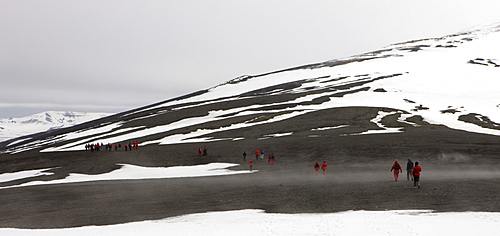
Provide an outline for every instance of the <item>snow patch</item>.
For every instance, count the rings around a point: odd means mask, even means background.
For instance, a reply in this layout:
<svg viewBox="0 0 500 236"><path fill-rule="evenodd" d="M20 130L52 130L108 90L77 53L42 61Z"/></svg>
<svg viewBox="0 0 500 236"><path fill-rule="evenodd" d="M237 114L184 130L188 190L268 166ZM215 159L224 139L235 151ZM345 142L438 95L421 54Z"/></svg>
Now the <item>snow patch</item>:
<svg viewBox="0 0 500 236"><path fill-rule="evenodd" d="M240 164L222 163L211 163L205 165L185 166L163 167L145 167L127 164L121 164L121 168L107 173L95 175L79 174L72 173L64 179L53 180L49 181L34 181L12 186L0 187L0 189L41 185L62 184L96 181L117 180L157 179L168 178L200 177L224 175L245 174L256 172L254 171L240 170L236 171L226 169L232 167L237 166ZM0 182L9 181L42 175L49 175L54 173L41 172L49 169L40 170L22 171L23 172L4 174L0 175Z"/></svg>

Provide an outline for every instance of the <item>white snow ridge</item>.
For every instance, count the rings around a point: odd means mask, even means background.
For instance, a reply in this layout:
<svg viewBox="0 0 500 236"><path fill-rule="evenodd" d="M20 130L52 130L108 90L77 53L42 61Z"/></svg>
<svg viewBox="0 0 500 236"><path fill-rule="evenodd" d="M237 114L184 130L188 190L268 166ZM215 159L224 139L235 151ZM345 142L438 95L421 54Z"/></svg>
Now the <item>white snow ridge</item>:
<svg viewBox="0 0 500 236"><path fill-rule="evenodd" d="M40 113L20 118L0 118L0 142L22 136L35 133L71 126L110 115L110 113L90 113L80 112L58 111L48 111Z"/></svg>

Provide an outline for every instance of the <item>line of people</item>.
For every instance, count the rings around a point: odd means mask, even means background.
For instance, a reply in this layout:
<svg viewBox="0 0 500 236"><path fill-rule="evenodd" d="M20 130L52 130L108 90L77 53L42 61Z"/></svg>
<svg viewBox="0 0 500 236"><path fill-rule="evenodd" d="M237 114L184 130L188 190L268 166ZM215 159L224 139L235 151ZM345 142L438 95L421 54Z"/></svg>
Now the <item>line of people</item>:
<svg viewBox="0 0 500 236"><path fill-rule="evenodd" d="M328 164L327 164L325 160L321 165L317 162L314 165L315 173L318 174L320 167L322 170L323 174L326 174L326 172ZM260 149L261 150L255 150L255 160L264 159L264 150ZM269 154L268 157L268 164L272 165L275 164L275 158L274 154ZM249 160L249 162L248 163L251 171L253 170L254 162L253 160ZM248 154L247 154L245 150L242 155L243 157L243 162L246 162L246 158Z"/></svg>
<svg viewBox="0 0 500 236"><path fill-rule="evenodd" d="M408 158L406 169L407 173L407 181L408 181L412 180L414 184L414 188L421 188L420 183L420 173L422 169L418 162L413 163L410 158L409 160ZM394 177L395 181L398 181L400 171L401 173L402 171L402 167L399 163L397 158L392 166L390 171L393 172Z"/></svg>
<svg viewBox="0 0 500 236"><path fill-rule="evenodd" d="M96 151L117 151L121 150L122 144L118 143L119 144L115 144L107 143L109 144L97 143L92 143L90 144L86 144L85 146L85 150L93 152ZM132 149L138 149L139 143L140 142L129 142L131 143L126 143L123 145L125 149L125 151L132 151Z"/></svg>

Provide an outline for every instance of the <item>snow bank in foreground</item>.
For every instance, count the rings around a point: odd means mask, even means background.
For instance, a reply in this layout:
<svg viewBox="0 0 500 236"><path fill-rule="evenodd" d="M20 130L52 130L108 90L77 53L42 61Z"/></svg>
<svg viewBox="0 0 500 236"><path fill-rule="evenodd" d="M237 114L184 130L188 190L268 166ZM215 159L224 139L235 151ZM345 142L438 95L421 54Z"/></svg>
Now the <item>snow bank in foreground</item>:
<svg viewBox="0 0 500 236"><path fill-rule="evenodd" d="M150 236L161 235L261 235L407 235L475 235L479 234L494 235L500 232L500 213L471 212L457 213L432 213L432 211L413 210L385 211L351 211L336 213L314 214L276 214L266 213L262 210L242 210L238 211L214 212L187 215L178 217L167 218L162 220L138 222L106 226L92 226L76 228L35 230L17 229L0 229L0 235L22 236L97 235L146 235Z"/></svg>
<svg viewBox="0 0 500 236"><path fill-rule="evenodd" d="M2 187L0 189L17 187L21 187L37 185L58 184L72 183L93 181L116 180L152 179L167 178L199 177L208 176L226 175L252 173L257 171L238 170L240 171L228 170L227 168L237 166L240 164L222 163L210 163L205 165L185 166L161 167L145 167L126 164L121 164L122 168L107 173L95 175L78 174L72 173L64 179L61 179L49 181L36 181L24 183L24 184ZM16 173L10 173L0 174L0 182L5 182L20 179L39 176L40 175L49 175L50 170L46 169L38 170L24 171Z"/></svg>

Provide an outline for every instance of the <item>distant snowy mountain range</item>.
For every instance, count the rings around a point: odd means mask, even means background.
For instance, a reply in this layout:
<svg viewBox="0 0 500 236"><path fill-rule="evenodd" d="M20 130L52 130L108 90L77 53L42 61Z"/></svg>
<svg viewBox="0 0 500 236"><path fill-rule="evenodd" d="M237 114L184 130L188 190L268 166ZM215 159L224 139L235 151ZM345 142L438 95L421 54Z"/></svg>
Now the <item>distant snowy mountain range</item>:
<svg viewBox="0 0 500 236"><path fill-rule="evenodd" d="M500 23L479 29L436 38L422 39L394 44L376 51L339 59L253 76L242 76L211 88L115 115L78 127L48 134L0 144L5 153L16 153L35 149L43 152L83 150L86 142L112 143L138 141L143 145L161 145L226 141L285 139L289 138L306 139L389 133L401 133L427 125L443 126L456 130L500 136L500 94L497 89L500 84ZM48 128L62 126L50 124ZM42 116L40 120L46 120L48 116ZM53 121L58 118L50 116Z"/></svg>
<svg viewBox="0 0 500 236"><path fill-rule="evenodd" d="M111 113L93 113L81 112L59 111L48 111L20 118L0 118L0 142L11 139L31 134L45 131L55 129L67 127L111 115Z"/></svg>

